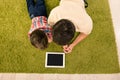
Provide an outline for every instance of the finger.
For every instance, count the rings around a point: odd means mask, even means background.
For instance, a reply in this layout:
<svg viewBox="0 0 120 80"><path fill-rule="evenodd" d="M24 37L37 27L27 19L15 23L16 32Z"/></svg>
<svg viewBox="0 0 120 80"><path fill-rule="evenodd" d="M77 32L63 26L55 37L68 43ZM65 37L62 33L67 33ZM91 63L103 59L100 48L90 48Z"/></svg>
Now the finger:
<svg viewBox="0 0 120 80"><path fill-rule="evenodd" d="M72 49L68 47L64 50L67 50L68 51Z"/></svg>
<svg viewBox="0 0 120 80"><path fill-rule="evenodd" d="M63 48L64 53L68 53L68 50L64 49Z"/></svg>
<svg viewBox="0 0 120 80"><path fill-rule="evenodd" d="M69 51L64 50L64 53L67 53Z"/></svg>
<svg viewBox="0 0 120 80"><path fill-rule="evenodd" d="M70 47L67 51L67 53L71 53L72 51Z"/></svg>
<svg viewBox="0 0 120 80"><path fill-rule="evenodd" d="M65 50L64 53L68 54L72 51L67 50Z"/></svg>
<svg viewBox="0 0 120 80"><path fill-rule="evenodd" d="M68 46L66 45L67 46L63 46L63 49L67 49Z"/></svg>

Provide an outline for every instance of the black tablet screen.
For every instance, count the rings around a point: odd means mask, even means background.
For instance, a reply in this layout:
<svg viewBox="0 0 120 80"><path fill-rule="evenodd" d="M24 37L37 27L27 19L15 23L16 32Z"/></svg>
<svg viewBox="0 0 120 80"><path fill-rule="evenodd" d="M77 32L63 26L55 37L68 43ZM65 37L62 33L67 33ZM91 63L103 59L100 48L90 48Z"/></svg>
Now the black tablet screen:
<svg viewBox="0 0 120 80"><path fill-rule="evenodd" d="M48 54L47 65L50 66L63 66L63 54Z"/></svg>

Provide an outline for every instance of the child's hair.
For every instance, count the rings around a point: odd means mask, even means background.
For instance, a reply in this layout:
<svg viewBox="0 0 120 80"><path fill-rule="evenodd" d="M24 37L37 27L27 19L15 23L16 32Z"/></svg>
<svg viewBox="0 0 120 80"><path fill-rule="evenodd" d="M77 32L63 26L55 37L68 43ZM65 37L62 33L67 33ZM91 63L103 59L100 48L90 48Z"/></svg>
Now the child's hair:
<svg viewBox="0 0 120 80"><path fill-rule="evenodd" d="M66 19L62 19L58 21L58 23L57 21L55 25L53 25L53 29L52 33L53 37L53 41L59 45L65 45L69 43L72 39L74 36L75 32L75 28L74 24L70 21Z"/></svg>
<svg viewBox="0 0 120 80"><path fill-rule="evenodd" d="M43 31L39 30L37 30L33 31L30 35L30 41L33 46L39 49L43 49L42 50L48 47L48 40L46 35Z"/></svg>

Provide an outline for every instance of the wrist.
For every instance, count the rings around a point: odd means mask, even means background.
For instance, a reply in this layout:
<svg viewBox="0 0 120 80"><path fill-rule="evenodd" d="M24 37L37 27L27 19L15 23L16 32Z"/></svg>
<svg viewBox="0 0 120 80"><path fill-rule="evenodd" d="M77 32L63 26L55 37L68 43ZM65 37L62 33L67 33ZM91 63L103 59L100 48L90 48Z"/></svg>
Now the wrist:
<svg viewBox="0 0 120 80"><path fill-rule="evenodd" d="M73 48L75 45L73 44L68 45Z"/></svg>

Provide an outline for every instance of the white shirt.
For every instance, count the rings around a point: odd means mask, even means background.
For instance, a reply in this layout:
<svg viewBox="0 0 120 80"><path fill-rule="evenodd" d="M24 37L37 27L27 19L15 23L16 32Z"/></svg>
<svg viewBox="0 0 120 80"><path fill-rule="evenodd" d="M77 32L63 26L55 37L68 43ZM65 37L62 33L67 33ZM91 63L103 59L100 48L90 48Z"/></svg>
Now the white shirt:
<svg viewBox="0 0 120 80"><path fill-rule="evenodd" d="M56 7L53 9L52 10L50 13L49 17L48 18L48 24L50 24L52 26L58 21L62 19L67 19L71 21L75 26L76 32L81 32L86 34L90 34L92 30L92 28L93 26L91 17L87 14L85 8L84 9L84 4L83 0L61 0L60 5Z"/></svg>

